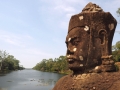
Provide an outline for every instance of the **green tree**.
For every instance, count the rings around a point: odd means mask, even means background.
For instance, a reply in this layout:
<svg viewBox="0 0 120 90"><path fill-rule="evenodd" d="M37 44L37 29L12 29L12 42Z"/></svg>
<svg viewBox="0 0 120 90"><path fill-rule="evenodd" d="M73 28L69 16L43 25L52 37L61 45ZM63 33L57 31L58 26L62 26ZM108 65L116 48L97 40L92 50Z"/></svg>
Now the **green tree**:
<svg viewBox="0 0 120 90"><path fill-rule="evenodd" d="M118 10L116 12L119 18L120 16L120 8L118 8Z"/></svg>
<svg viewBox="0 0 120 90"><path fill-rule="evenodd" d="M66 56L60 56L59 58L51 59L53 58L48 59L44 59L39 63L37 63L35 67L32 68L34 69L44 71L52 72L56 72L63 73L69 70L68 67L66 59Z"/></svg>
<svg viewBox="0 0 120 90"><path fill-rule="evenodd" d="M9 70L17 70L21 68L22 68L24 67L20 67L19 64L19 60L18 60L12 55L10 55L5 51L0 50L0 71Z"/></svg>
<svg viewBox="0 0 120 90"><path fill-rule="evenodd" d="M116 47L117 51L120 50L120 42L119 40L116 44Z"/></svg>
<svg viewBox="0 0 120 90"><path fill-rule="evenodd" d="M4 69L3 64L3 63L5 59L8 55L9 54L5 51L0 50L0 72L2 69L3 67Z"/></svg>
<svg viewBox="0 0 120 90"><path fill-rule="evenodd" d="M117 8L119 9L115 12L119 15L117 16L120 16L120 8Z"/></svg>
<svg viewBox="0 0 120 90"><path fill-rule="evenodd" d="M119 41L113 46L112 47L112 51L113 57L115 60L116 61L120 61L120 41Z"/></svg>
<svg viewBox="0 0 120 90"><path fill-rule="evenodd" d="M19 68L19 60L16 59L16 57L15 59L13 55L8 55L8 56L5 60L5 61L7 65L6 67L10 70L18 70Z"/></svg>

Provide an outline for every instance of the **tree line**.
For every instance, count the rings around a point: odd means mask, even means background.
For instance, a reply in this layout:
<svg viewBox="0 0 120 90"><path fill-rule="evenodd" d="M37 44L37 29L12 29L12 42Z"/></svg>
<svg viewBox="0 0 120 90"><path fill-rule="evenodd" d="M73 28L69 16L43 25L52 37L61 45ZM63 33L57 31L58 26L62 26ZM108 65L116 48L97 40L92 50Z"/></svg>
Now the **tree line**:
<svg viewBox="0 0 120 90"><path fill-rule="evenodd" d="M10 55L5 51L0 50L0 72L2 72L12 70L20 70L24 69L24 67L19 65L20 61L16 59L13 55Z"/></svg>
<svg viewBox="0 0 120 90"><path fill-rule="evenodd" d="M43 59L41 62L37 63L35 67L32 68L38 70L42 71L53 72L62 73L66 73L66 74L70 72L71 72L68 68L67 61L66 60L66 56L60 56L59 58L51 59L53 58L47 59Z"/></svg>
<svg viewBox="0 0 120 90"><path fill-rule="evenodd" d="M114 45L112 47L112 51L113 57L116 62L120 62L120 41L119 41Z"/></svg>

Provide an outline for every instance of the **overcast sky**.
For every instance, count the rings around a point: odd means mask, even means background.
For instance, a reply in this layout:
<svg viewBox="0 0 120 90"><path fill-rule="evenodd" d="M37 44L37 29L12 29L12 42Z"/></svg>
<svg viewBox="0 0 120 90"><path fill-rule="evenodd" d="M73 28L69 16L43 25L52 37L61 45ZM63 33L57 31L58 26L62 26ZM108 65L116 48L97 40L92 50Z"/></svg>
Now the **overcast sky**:
<svg viewBox="0 0 120 90"><path fill-rule="evenodd" d="M66 49L65 40L67 33L69 20L72 15L80 13L87 3L92 2L97 4L106 12L111 12L112 15L118 20L120 20L120 17L117 17L116 11L120 6L120 0L0 0L0 50L5 50L10 54L12 55L21 62L20 64L27 68L31 68L33 67L43 59L56 58L57 58L61 55L65 55L66 53ZM113 42L113 46L117 41L120 41L120 34L116 32L114 36ZM118 24L116 30L120 32L120 24Z"/></svg>

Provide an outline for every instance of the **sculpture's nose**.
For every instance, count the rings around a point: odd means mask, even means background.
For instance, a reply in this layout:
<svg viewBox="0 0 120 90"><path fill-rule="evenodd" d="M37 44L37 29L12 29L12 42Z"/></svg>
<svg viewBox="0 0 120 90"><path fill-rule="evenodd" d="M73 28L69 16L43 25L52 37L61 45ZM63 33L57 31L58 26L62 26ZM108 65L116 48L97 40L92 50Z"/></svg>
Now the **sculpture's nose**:
<svg viewBox="0 0 120 90"><path fill-rule="evenodd" d="M69 55L74 54L74 51L69 48L67 50L67 54Z"/></svg>

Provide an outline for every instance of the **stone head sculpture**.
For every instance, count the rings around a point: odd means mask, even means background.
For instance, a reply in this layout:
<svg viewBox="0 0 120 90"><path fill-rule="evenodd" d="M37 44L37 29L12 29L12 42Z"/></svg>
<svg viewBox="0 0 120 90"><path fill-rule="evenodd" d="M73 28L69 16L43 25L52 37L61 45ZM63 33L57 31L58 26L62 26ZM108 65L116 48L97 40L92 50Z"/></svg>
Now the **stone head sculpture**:
<svg viewBox="0 0 120 90"><path fill-rule="evenodd" d="M71 17L69 24L68 31L68 35L66 36L67 54L66 54L69 67L75 73L79 72L80 73L86 72L103 71L113 71L115 70L114 63L112 56L111 47L112 41L117 23L113 16L108 12L104 12L98 5L90 3L88 3L82 11L82 12Z"/></svg>

